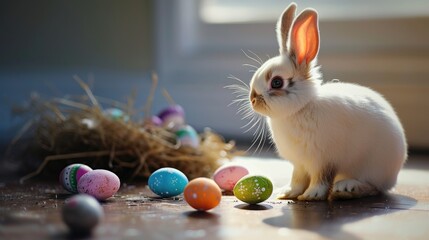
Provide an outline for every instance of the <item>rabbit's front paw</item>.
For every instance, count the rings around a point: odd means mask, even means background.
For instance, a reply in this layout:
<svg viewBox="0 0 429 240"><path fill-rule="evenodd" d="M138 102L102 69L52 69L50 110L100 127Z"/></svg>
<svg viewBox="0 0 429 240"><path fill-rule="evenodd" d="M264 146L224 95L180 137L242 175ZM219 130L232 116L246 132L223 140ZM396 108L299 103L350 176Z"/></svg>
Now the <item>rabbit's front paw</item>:
<svg viewBox="0 0 429 240"><path fill-rule="evenodd" d="M300 188L292 188L292 189L282 192L276 197L279 199L295 199L304 192L304 189Z"/></svg>
<svg viewBox="0 0 429 240"><path fill-rule="evenodd" d="M302 195L298 196L298 200L303 201L310 201L325 200L327 199L328 191L328 186L324 185L321 184L321 185L310 186Z"/></svg>

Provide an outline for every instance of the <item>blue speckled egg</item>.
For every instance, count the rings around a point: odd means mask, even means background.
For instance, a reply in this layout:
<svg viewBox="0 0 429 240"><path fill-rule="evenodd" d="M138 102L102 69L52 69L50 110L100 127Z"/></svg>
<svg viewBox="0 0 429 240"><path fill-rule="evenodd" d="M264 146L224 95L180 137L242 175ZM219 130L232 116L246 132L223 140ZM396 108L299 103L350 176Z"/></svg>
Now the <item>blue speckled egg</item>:
<svg viewBox="0 0 429 240"><path fill-rule="evenodd" d="M148 181L148 185L151 190L156 194L164 198L176 196L183 193L184 189L188 182L187 176L180 171L176 169L167 167L163 168L157 170L151 174Z"/></svg>

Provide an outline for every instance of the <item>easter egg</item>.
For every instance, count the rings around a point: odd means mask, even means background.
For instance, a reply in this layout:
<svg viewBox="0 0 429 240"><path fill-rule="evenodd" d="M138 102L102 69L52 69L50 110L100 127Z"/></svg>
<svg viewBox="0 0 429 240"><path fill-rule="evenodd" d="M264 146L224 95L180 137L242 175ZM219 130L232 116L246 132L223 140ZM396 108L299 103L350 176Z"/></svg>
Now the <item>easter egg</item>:
<svg viewBox="0 0 429 240"><path fill-rule="evenodd" d="M188 178L180 171L176 169L167 167L159 169L152 173L148 180L148 186L153 192L159 196L164 198L176 196L182 193L185 187L188 182Z"/></svg>
<svg viewBox="0 0 429 240"><path fill-rule="evenodd" d="M83 118L81 121L81 123L82 125L87 127L88 129L92 129L96 128L98 124L97 121L91 118Z"/></svg>
<svg viewBox="0 0 429 240"><path fill-rule="evenodd" d="M77 188L77 184L80 178L85 174L93 170L89 166L82 164L71 164L64 168L61 172L59 177L59 181L62 186L68 191L72 193L76 193L78 192Z"/></svg>
<svg viewBox="0 0 429 240"><path fill-rule="evenodd" d="M71 231L75 233L84 234L90 233L94 227L98 224L103 216L103 209L99 203L95 198L88 195L82 194L78 194L66 200L66 201L62 209L62 218Z"/></svg>
<svg viewBox="0 0 429 240"><path fill-rule="evenodd" d="M162 126L162 120L157 116L152 116L149 120L150 124L154 125L155 126Z"/></svg>
<svg viewBox="0 0 429 240"><path fill-rule="evenodd" d="M183 108L179 105L174 105L166 108L159 113L158 116L162 121L162 125L167 128L172 129L176 129L181 126L185 124L185 114Z"/></svg>
<svg viewBox="0 0 429 240"><path fill-rule="evenodd" d="M113 120L120 120L125 121L125 122L129 120L129 116L122 111L121 109L115 108L110 108L103 110L103 114L107 117L111 118Z"/></svg>
<svg viewBox="0 0 429 240"><path fill-rule="evenodd" d="M206 178L201 177L192 180L189 182L184 191L184 197L186 202L192 207L197 210L202 211L206 211L211 209L215 207L220 203L222 195L221 190L217 184L213 180Z"/></svg>
<svg viewBox="0 0 429 240"><path fill-rule="evenodd" d="M273 189L273 185L271 181L267 178L263 176L255 175L246 176L239 180L236 184L233 190L234 195L240 200L249 204L256 204L262 202L266 200L271 196Z"/></svg>
<svg viewBox="0 0 429 240"><path fill-rule="evenodd" d="M104 200L112 196L119 190L120 186L120 180L117 175L110 171L101 169L97 169L90 172L82 176L78 182L78 186L77 188L79 193L84 193L92 196L99 200Z"/></svg>
<svg viewBox="0 0 429 240"><path fill-rule="evenodd" d="M236 165L228 165L220 167L216 170L213 176L214 181L217 183L220 188L228 191L232 191L236 183L243 177L249 173L248 169L242 166Z"/></svg>
<svg viewBox="0 0 429 240"><path fill-rule="evenodd" d="M187 146L195 148L198 148L200 143L199 137L197 133L194 128L188 125L185 125L178 129L175 134L176 134L178 141L180 141L181 146Z"/></svg>

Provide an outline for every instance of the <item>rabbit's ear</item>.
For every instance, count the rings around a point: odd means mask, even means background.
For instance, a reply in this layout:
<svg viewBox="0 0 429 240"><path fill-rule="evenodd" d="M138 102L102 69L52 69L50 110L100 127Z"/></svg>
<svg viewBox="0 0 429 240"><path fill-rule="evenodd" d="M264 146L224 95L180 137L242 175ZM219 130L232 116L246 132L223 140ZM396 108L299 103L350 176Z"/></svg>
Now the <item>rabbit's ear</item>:
<svg viewBox="0 0 429 240"><path fill-rule="evenodd" d="M295 16L296 7L297 7L295 3L293 1L284 11L281 15L277 22L276 30L277 34L277 42L278 40L280 54L286 53L287 49L287 45L290 29L291 26Z"/></svg>
<svg viewBox="0 0 429 240"><path fill-rule="evenodd" d="M308 64L317 56L319 49L319 36L318 15L316 11L311 9L306 9L297 17L293 24L291 32L291 47L290 51L296 58L297 64L299 65L305 60L306 64Z"/></svg>

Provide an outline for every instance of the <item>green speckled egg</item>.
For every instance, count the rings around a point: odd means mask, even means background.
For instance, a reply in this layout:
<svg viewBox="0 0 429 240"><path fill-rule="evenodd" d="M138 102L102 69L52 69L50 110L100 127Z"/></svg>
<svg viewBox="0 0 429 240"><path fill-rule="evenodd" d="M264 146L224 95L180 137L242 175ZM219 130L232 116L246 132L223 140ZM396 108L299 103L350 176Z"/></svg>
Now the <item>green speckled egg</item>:
<svg viewBox="0 0 429 240"><path fill-rule="evenodd" d="M271 196L273 189L273 185L271 181L266 177L258 175L249 175L251 176L246 176L239 180L235 186L233 190L234 195L240 200L249 204L256 204L262 202L266 200Z"/></svg>

